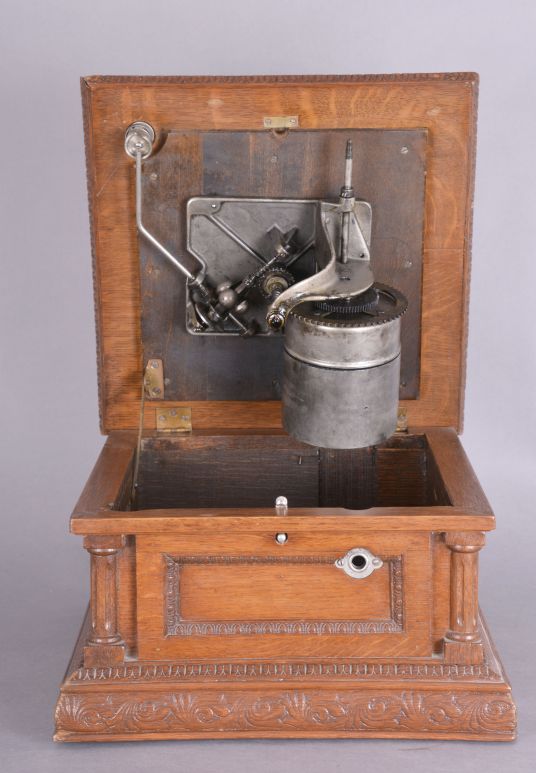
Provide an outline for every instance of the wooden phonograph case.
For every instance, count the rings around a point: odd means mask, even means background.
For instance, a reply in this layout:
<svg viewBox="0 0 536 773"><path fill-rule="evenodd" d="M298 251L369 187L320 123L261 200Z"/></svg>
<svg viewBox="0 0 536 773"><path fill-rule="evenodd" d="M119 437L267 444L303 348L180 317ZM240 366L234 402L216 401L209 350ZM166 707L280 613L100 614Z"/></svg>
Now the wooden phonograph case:
<svg viewBox="0 0 536 773"><path fill-rule="evenodd" d="M495 518L458 439L462 426L478 76L455 73L431 75L280 77L90 77L82 80L94 269L101 427L108 438L71 517L71 532L82 537L91 563L90 604L56 707L56 741L85 741L246 737L328 738L374 737L510 740L515 736L515 709L507 679L478 608L478 557Z"/></svg>

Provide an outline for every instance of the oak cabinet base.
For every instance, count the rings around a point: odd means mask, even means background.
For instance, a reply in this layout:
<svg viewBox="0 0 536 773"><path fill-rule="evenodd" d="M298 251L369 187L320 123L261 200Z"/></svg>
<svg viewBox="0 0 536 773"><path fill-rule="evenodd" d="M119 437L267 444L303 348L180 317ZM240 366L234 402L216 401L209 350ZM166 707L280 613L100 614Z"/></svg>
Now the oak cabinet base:
<svg viewBox="0 0 536 773"><path fill-rule="evenodd" d="M182 438L146 437L137 496L131 497L137 442L134 433L111 434L71 518L71 531L82 536L90 558L90 612L62 687L57 709L57 740L70 741L177 738L268 737L380 737L507 740L514 738L515 712L508 683L478 614L478 560L487 532L495 527L495 519L453 429L432 428L395 437L376 449L316 460L308 470L303 449L280 433L195 434ZM252 475L233 486L248 450L263 455L265 469L290 446L298 453L294 465L278 466L274 477ZM297 502L282 511L266 498L293 489ZM188 498L195 488L203 498L195 508ZM350 562L357 554L370 572ZM234 490L240 490L240 505L232 506Z"/></svg>
<svg viewBox="0 0 536 773"><path fill-rule="evenodd" d="M249 660L165 662L130 660L121 665L83 667L82 650L87 632L86 621L62 687L56 710L56 740L68 742L214 738L323 738L356 737L508 741L515 739L515 709L509 685L483 622L478 622L484 647L484 662L477 665L450 665L440 656L427 659L339 659Z"/></svg>

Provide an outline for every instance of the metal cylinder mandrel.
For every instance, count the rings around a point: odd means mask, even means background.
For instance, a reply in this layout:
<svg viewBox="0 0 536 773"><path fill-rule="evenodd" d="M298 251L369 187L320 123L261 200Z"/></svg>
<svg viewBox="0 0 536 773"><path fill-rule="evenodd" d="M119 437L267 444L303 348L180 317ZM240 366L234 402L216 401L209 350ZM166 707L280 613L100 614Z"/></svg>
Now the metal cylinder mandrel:
<svg viewBox="0 0 536 773"><path fill-rule="evenodd" d="M400 292L376 283L377 304L364 310L359 305L359 296L355 297L356 309L354 313L335 302L332 311L326 310L326 304L307 302L296 307L288 314L285 330L284 374L282 395L284 428L296 439L315 446L338 449L359 448L378 444L390 437L396 430L399 393L401 317L407 307L407 301Z"/></svg>

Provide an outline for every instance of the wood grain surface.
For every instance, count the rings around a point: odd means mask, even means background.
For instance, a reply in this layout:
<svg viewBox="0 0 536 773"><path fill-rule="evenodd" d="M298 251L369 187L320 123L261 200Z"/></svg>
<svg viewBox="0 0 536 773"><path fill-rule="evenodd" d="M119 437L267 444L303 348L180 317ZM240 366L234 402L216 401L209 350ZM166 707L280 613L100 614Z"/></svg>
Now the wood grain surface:
<svg viewBox="0 0 536 773"><path fill-rule="evenodd" d="M288 544L277 545L274 533L262 532L243 540L231 532L221 538L201 533L188 535L139 536L136 543L137 607L137 649L139 657L146 659L192 657L201 652L207 657L265 657L298 656L306 652L311 656L430 656L433 650L429 623L432 601L432 564L429 533L423 532L366 534L355 531L334 535L329 532L296 540L290 525ZM358 546L386 559L383 566L362 581L350 578L335 565L335 560ZM257 537L257 543L252 550L252 538Z"/></svg>

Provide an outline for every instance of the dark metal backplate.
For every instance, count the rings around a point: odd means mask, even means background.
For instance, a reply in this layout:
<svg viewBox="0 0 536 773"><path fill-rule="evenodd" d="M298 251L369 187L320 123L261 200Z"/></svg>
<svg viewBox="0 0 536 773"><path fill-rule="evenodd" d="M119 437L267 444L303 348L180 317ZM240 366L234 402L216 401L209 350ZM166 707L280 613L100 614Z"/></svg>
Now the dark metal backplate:
<svg viewBox="0 0 536 773"><path fill-rule="evenodd" d="M418 397L420 361L422 255L427 132L423 129L399 130L368 130L342 130L290 131L282 135L268 131L242 132L170 132L162 148L144 164L144 215L146 227L169 249L194 268L196 260L186 251L186 203L193 196L232 196L337 200L342 179L345 142L351 137L354 149L354 185L357 196L370 202L373 210L371 255L375 280L394 286L405 294L410 304L402 324L401 399ZM263 336L246 339L228 336L192 336L185 330L185 278L143 239L140 243L141 265L142 333L145 360L156 358L164 360L166 400L279 400L283 341L280 336Z"/></svg>

